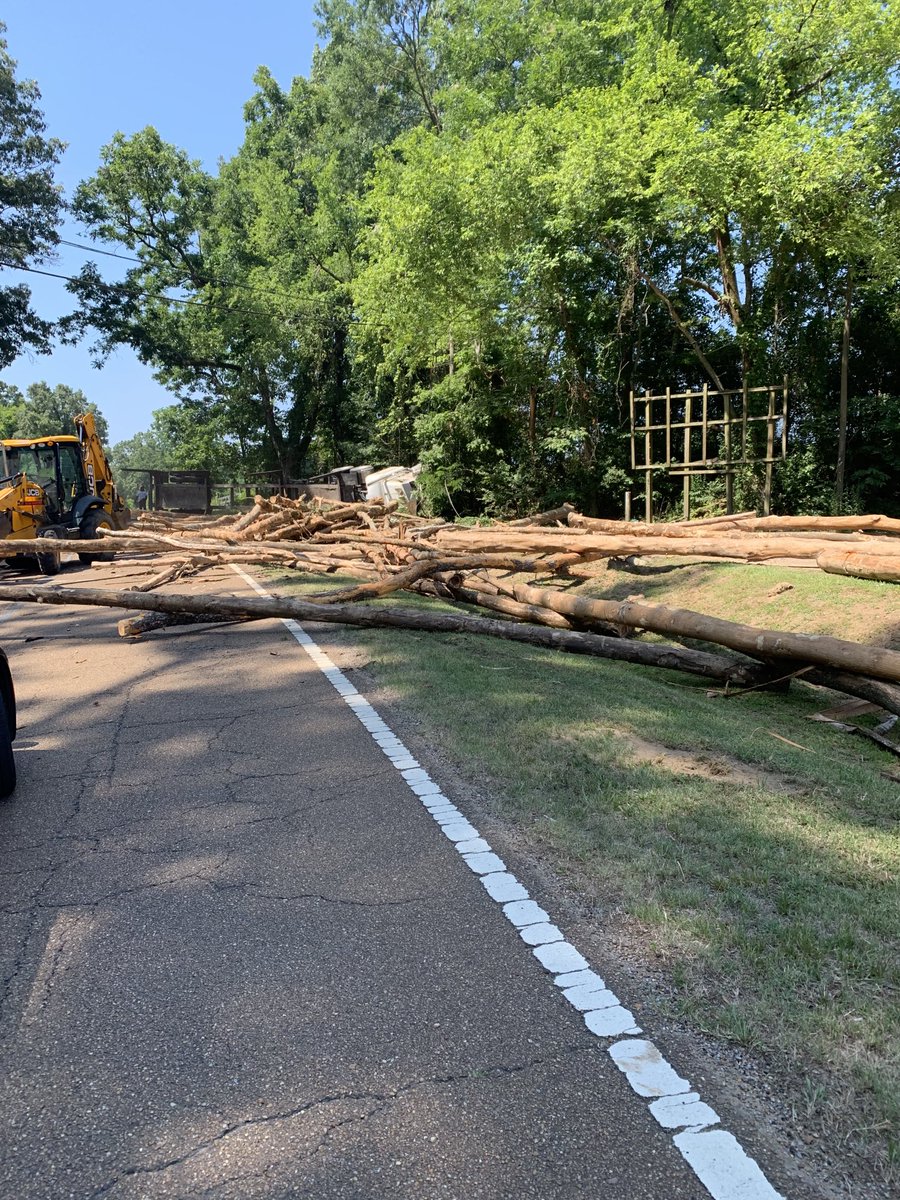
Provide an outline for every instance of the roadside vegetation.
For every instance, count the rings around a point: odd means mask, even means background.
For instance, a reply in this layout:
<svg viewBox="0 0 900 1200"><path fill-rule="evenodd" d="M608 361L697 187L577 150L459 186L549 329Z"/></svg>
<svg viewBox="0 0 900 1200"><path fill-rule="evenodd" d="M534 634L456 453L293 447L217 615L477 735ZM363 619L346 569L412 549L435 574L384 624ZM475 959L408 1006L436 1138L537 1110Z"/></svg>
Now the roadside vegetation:
<svg viewBox="0 0 900 1200"><path fill-rule="evenodd" d="M29 147L25 158L8 152L12 218L0 235L10 338L0 338L0 367L23 348L49 349L52 335L89 340L98 363L120 346L130 347L174 396L147 430L117 450L120 465L204 467L226 477L293 479L351 462L421 464L422 503L444 516L528 513L571 499L585 512L618 515L632 478L625 440L631 392L790 384L789 459L775 470L776 511L898 511L895 480L900 444L898 169L897 5L879 0L683 0L654 4L612 0L600 7L573 0L321 0L316 9L319 46L308 75L279 81L264 66L247 82L243 143L211 172L151 126L119 132L115 113L95 171L64 201L52 184L62 145L44 138L37 87L16 78L15 64L0 44L5 145ZM109 259L87 263L70 284L73 311L54 325L31 313L25 278L53 253L64 203L88 237L119 257L122 274L110 279ZM737 506L757 506L761 474L748 466L734 480ZM696 512L714 511L723 501L721 479L695 486ZM677 505L681 481L657 474L657 511Z"/></svg>
<svg viewBox="0 0 900 1200"><path fill-rule="evenodd" d="M647 964L666 977L664 1008L689 1026L745 1047L796 1081L791 1099L802 1119L848 1149L864 1151L888 1180L896 1170L900 1131L900 764L883 751L807 718L835 703L833 694L794 683L790 697L757 692L726 699L684 676L456 635L421 635L356 630L344 636L366 649L375 676L422 725L427 736L553 866L565 883L595 908L598 929L644 947ZM581 589L608 597L640 589L655 600L685 603L740 620L768 615L765 596L779 584L790 583L803 601L789 610L769 609L774 626L793 614L794 629L856 636L864 627L878 644L897 643L900 622L890 623L889 585L822 577L820 573L771 567L681 565L649 578L611 569ZM282 595L321 588L280 574L272 581ZM407 596L381 603L416 603Z"/></svg>

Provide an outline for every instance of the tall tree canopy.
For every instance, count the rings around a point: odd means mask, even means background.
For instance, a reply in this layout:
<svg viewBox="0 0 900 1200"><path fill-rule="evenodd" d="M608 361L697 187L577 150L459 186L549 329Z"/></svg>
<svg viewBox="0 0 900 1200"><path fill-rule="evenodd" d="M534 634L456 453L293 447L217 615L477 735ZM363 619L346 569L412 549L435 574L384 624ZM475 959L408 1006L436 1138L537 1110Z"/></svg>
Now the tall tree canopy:
<svg viewBox="0 0 900 1200"><path fill-rule="evenodd" d="M845 503L897 507L887 456L900 428L900 289L898 23L896 0L668 0L650 6L631 0L457 0L320 0L321 44L310 75L285 90L260 68L240 151L211 176L152 130L112 139L97 174L79 188L74 206L94 235L129 248L138 260L122 285L109 286L88 266L75 286L82 306L71 327L99 329L98 354L128 342L197 417L223 422L253 460L286 476L358 455L377 461L423 459L422 486L435 509L504 512L571 496L593 510L615 510L629 481L624 439L630 389L792 381L792 457L777 476L781 505L826 506L835 502L835 476L847 478ZM738 484L755 500L751 471Z"/></svg>
<svg viewBox="0 0 900 1200"><path fill-rule="evenodd" d="M87 412L93 413L98 433L102 441L106 441L108 434L107 422L95 403L88 400L83 391L61 383L51 388L44 380L28 386L24 395L17 387L0 383L0 435L4 438L34 438L57 435L76 435L75 416Z"/></svg>

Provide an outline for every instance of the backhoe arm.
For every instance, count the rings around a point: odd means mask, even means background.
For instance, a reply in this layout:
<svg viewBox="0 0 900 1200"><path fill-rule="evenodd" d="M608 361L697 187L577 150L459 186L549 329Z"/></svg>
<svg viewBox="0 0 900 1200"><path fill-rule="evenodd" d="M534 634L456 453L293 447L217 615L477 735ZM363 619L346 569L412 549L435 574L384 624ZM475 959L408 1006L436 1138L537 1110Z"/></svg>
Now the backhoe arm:
<svg viewBox="0 0 900 1200"><path fill-rule="evenodd" d="M112 473L105 451L96 430L95 420L91 411L75 416L74 421L77 432L89 491L103 500L105 509L113 519L116 527L121 528L127 523L127 511L125 505L118 493L113 480Z"/></svg>

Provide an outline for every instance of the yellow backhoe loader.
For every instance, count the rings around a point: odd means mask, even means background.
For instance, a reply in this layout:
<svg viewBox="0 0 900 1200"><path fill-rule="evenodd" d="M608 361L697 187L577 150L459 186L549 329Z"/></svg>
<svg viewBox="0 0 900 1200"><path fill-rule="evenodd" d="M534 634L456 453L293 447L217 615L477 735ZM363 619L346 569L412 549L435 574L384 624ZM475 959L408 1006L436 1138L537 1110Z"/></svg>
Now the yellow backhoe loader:
<svg viewBox="0 0 900 1200"><path fill-rule="evenodd" d="M107 458L97 433L93 415L89 412L75 417L77 436L63 435L0 441L3 477L0 481L0 538L13 539L53 538L58 539L90 539L102 536L106 530L125 528L131 515L116 490ZM59 556L53 552L34 556L9 556L11 565L28 566L45 574L55 574L59 569ZM78 551L81 562L90 562L107 556Z"/></svg>

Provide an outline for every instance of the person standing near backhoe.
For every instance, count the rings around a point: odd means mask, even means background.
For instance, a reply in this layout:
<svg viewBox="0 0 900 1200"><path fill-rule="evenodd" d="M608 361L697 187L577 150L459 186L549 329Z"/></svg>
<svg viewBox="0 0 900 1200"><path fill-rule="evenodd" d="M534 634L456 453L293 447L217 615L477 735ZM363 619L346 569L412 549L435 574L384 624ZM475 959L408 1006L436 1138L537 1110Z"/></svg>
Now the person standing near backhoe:
<svg viewBox="0 0 900 1200"><path fill-rule="evenodd" d="M135 500L138 509L143 511L147 509L148 492L144 484L141 484L138 488L135 494Z"/></svg>

